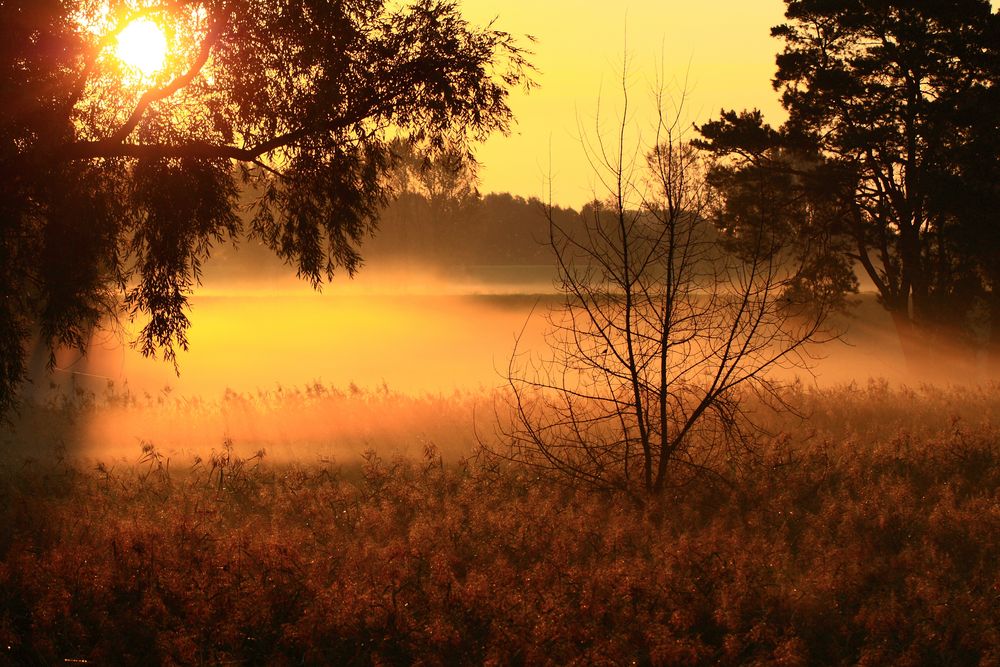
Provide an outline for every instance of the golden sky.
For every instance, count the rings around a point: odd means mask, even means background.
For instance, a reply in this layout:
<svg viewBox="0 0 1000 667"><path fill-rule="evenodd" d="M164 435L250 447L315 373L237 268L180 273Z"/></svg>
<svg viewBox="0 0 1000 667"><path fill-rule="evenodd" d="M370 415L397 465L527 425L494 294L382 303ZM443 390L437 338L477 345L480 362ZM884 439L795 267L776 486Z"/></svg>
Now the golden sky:
<svg viewBox="0 0 1000 667"><path fill-rule="evenodd" d="M623 0L615 3L593 0L465 0L462 6L469 19L480 24L496 18L496 28L518 35L530 34L539 40L534 46L539 86L529 94L516 93L510 101L519 121L510 137L495 136L476 153L481 162L481 191L545 197L547 175L552 174L552 198L556 204L578 206L593 198L595 181L582 149L581 134L593 135L599 95L605 132L612 126L610 115L620 111L620 85L623 54L627 54L630 67L632 125L648 133L655 107L650 102L650 90L655 87L657 69L662 69L669 89L676 92L688 77L688 123L709 121L722 108L760 108L772 124L779 124L786 118L771 83L780 42L770 37L770 27L783 22L784 0ZM1000 0L991 0L995 12L1000 6Z"/></svg>
<svg viewBox="0 0 1000 667"><path fill-rule="evenodd" d="M620 85L623 54L627 54L630 71L632 125L648 135L655 108L651 101L657 71L662 69L668 90L676 92L688 77L687 121L700 123L718 114L720 108L761 108L771 122L780 123L784 116L770 83L779 42L769 36L770 27L783 21L783 0L705 0L701 2L679 2L675 0L625 0L615 3L592 0L510 0L500 3L483 0L465 0L463 7L469 19L479 24L495 17L497 28L518 35L531 34L538 40L534 47L539 87L527 95L517 92L511 102L519 122L510 137L495 136L478 150L483 192L506 191L527 197L545 195L547 174L551 173L553 198L556 204L578 206L593 198L595 181L582 150L581 131L593 136L599 95L605 131L621 108Z"/></svg>

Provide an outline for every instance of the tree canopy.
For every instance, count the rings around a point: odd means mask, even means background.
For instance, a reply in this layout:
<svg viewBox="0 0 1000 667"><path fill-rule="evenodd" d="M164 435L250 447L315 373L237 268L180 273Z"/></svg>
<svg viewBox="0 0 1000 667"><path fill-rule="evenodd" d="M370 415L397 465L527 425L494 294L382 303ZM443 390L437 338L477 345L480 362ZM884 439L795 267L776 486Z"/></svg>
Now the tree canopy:
<svg viewBox="0 0 1000 667"><path fill-rule="evenodd" d="M1000 255L995 215L1000 131L995 111L1000 93L1000 20L987 0L849 0L786 0L786 22L771 31L784 42L774 81L790 118L776 131L758 115L728 113L702 128L708 146L725 158L729 185L745 183L753 172L783 173L808 210L793 217L800 229L818 224L840 256L861 267L901 329L968 331L983 323L971 321L984 304L992 304L994 329L1000 331L1000 286L995 258ZM745 190L730 187L730 200L736 207Z"/></svg>
<svg viewBox="0 0 1000 667"><path fill-rule="evenodd" d="M526 53L509 33L468 24L452 0L418 0L403 3L372 0L2 0L0 8L0 176L0 287L0 412L9 407L24 373L25 343L34 336L47 345L85 346L89 331L105 316L122 312L146 320L137 341L146 354L186 347L186 299L212 246L247 230L315 283L360 266L359 242L370 232L391 188L386 174L393 161L392 142L410 141L432 149L467 145L495 131L507 131L513 118L506 99L511 86L530 85ZM114 55L117 35L140 17L159 25L169 49L164 64L156 73L135 71ZM241 211L241 191L252 193L248 211Z"/></svg>

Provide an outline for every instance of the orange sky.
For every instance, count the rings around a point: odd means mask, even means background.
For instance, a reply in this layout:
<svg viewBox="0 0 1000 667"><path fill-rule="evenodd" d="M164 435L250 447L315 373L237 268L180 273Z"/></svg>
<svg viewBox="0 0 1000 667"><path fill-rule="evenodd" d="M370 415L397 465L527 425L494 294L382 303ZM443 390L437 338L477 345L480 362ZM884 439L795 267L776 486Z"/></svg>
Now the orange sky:
<svg viewBox="0 0 1000 667"><path fill-rule="evenodd" d="M580 128L593 135L598 96L602 96L602 115L609 116L620 111L620 74L623 55L627 50L631 73L633 124L647 129L653 117L650 96L661 62L668 84L681 85L687 72L689 83L688 121L702 122L717 114L720 108L760 107L771 121L779 123L784 116L770 83L779 42L769 36L770 27L783 21L783 0L712 0L686 3L669 0L626 0L615 4L590 0L508 0L502 3L468 0L462 3L467 16L477 24L496 17L498 28L514 34L531 34L539 40L534 47L539 87L526 96L518 92L511 101L519 122L511 137L493 137L477 154L483 164L481 191L508 191L524 196L543 196L551 151L553 200L558 204L578 206L592 198L594 180L581 148Z"/></svg>

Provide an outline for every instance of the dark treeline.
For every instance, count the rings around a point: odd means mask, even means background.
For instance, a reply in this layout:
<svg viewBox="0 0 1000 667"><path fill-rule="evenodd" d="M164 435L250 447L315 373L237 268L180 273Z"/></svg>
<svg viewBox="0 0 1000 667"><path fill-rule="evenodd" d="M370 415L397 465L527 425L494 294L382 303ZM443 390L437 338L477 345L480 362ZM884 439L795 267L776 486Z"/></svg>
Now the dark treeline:
<svg viewBox="0 0 1000 667"><path fill-rule="evenodd" d="M419 261L435 265L501 265L552 264L554 260L548 247L549 227L544 204L536 198L526 199L506 193L480 196L473 194L458 200L443 201L432 199L415 192L405 192L382 212L377 233L366 245L366 254L373 265L384 259ZM555 208L553 214L569 224L581 214L571 209Z"/></svg>
<svg viewBox="0 0 1000 667"><path fill-rule="evenodd" d="M482 195L478 191L477 161L455 144L447 144L439 149L418 146L397 140L392 146L395 160L386 184L396 195L381 211L372 237L364 242L363 253L375 265L388 262L450 267L461 265L528 265L551 264L555 261L548 246L550 235L549 217L553 216L572 227L579 214L573 210L551 207L535 197L528 199L507 193Z"/></svg>
<svg viewBox="0 0 1000 667"><path fill-rule="evenodd" d="M554 261L549 244L549 224L546 205L537 198L528 199L507 193L480 194L472 192L460 198L445 200L432 198L418 192L406 190L388 204L381 212L374 235L363 243L361 249L366 259L362 274L400 265L425 267L431 269L450 269L463 266L507 266L552 265ZM216 250L206 272L210 279L244 279L256 277L270 278L294 274L294 268L283 262L255 238L243 238L235 246L226 244ZM553 207L549 213L568 228L578 227L581 216L589 212L589 204L582 213L570 208Z"/></svg>

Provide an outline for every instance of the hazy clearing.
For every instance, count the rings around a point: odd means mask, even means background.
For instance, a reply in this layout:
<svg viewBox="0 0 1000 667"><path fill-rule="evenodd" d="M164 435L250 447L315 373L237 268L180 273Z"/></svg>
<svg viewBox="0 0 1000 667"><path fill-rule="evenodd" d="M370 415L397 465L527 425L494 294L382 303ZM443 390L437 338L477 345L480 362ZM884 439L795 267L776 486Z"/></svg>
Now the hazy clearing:
<svg viewBox="0 0 1000 667"><path fill-rule="evenodd" d="M36 387L14 427L0 433L0 663L49 664L66 660L122 664L736 664L998 664L997 568L1000 386L972 381L945 387L907 376L890 324L870 297L864 297L845 343L830 344L811 375L788 388L783 397L803 415L768 413L757 447L734 465L733 486L705 481L672 488L648 502L564 487L477 449L477 436L492 438L498 375L531 308L553 298L514 285L488 293L410 284L402 295L383 284L313 294L300 287L209 290L195 298L191 352L181 355L182 375L114 345ZM956 357L943 355L944 381L979 379ZM540 349L540 318L525 329L525 343Z"/></svg>
<svg viewBox="0 0 1000 667"><path fill-rule="evenodd" d="M264 448L271 456L308 462L327 457L354 459L368 447L391 453L419 450L422 443L434 443L451 460L467 454L475 440L473 414L478 414L479 428L491 433L492 392L504 384L503 375L517 335L523 328L522 349L544 353L542 313L555 299L544 267L461 267L446 275L402 267L398 271L364 272L356 281L339 280L319 293L289 277L245 282L209 279L192 301L191 351L179 353L180 376L164 361L146 359L123 343L126 334L98 333L87 359L72 353L61 353L55 373L36 377L14 429L0 431L4 452L32 456L59 446L76 457L132 458L145 441L172 455L210 452L228 438L245 454ZM883 378L892 386L975 384L988 381L974 361L940 351L938 371L915 377L907 372L892 322L868 293L844 324L845 338L821 348L811 372L798 372L803 388L826 389Z"/></svg>

